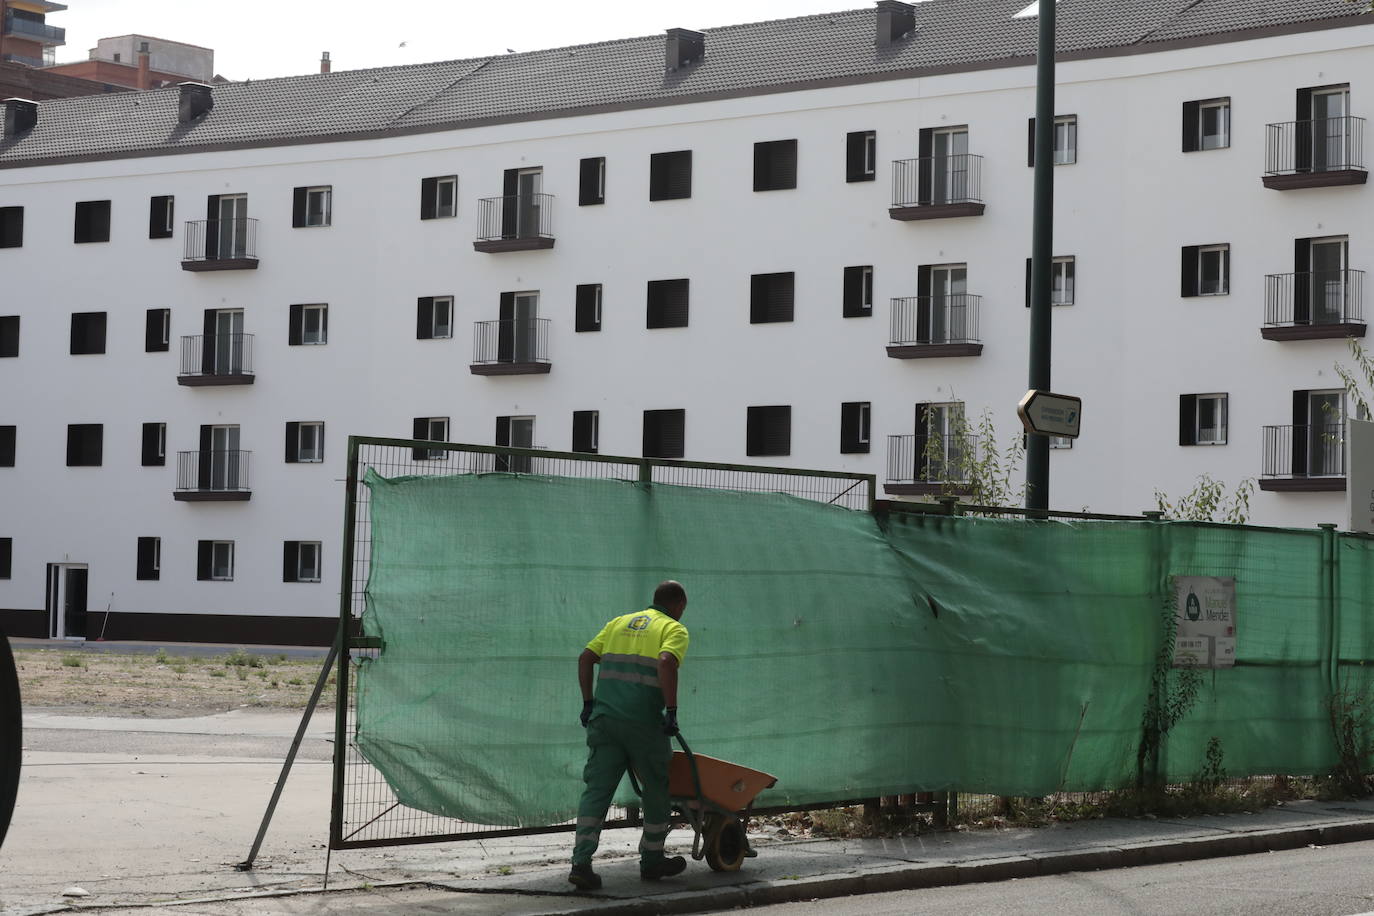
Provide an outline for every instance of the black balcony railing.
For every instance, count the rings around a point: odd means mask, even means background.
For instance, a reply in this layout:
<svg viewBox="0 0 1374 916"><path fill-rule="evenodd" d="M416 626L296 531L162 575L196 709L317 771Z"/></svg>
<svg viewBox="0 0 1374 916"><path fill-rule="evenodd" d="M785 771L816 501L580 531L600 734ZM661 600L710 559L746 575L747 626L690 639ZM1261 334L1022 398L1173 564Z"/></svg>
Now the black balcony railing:
<svg viewBox="0 0 1374 916"><path fill-rule="evenodd" d="M480 199L480 208L478 242L552 240L552 227L553 195L538 193Z"/></svg>
<svg viewBox="0 0 1374 916"><path fill-rule="evenodd" d="M1363 324L1362 307L1363 270L1336 270L1266 275L1265 280L1265 327L1291 327Z"/></svg>
<svg viewBox="0 0 1374 916"><path fill-rule="evenodd" d="M3 27L5 35L13 35L36 39L46 44L56 45L65 43L65 29L21 18L10 14L6 14Z"/></svg>
<svg viewBox="0 0 1374 916"><path fill-rule="evenodd" d="M892 485L949 484L957 485L968 482L972 465L977 453L978 437L966 435L916 434L888 436L887 484Z"/></svg>
<svg viewBox="0 0 1374 916"><path fill-rule="evenodd" d="M970 154L958 154L893 161L892 196L892 208L981 203L980 191L982 156Z"/></svg>
<svg viewBox="0 0 1374 916"><path fill-rule="evenodd" d="M891 324L890 343L895 346L979 343L978 319L981 296L968 294L937 296L895 298L891 300Z"/></svg>
<svg viewBox="0 0 1374 916"><path fill-rule="evenodd" d="M253 262L257 261L256 237L258 220L251 218L187 221L186 227L183 262Z"/></svg>
<svg viewBox="0 0 1374 916"><path fill-rule="evenodd" d="M474 345L472 366L486 366L549 364L549 319L529 318L525 319L495 320L476 322L474 326Z"/></svg>
<svg viewBox="0 0 1374 916"><path fill-rule="evenodd" d="M194 378L253 377L252 353L253 335L244 333L182 336L182 340L179 376Z"/></svg>
<svg viewBox="0 0 1374 916"><path fill-rule="evenodd" d="M1266 174L1271 176L1365 169L1363 154L1363 118L1347 116L1342 117L1268 124L1266 130Z"/></svg>
<svg viewBox="0 0 1374 916"><path fill-rule="evenodd" d="M251 452L243 450L209 450L178 451L177 491L185 493L245 493L250 491L249 480L249 461Z"/></svg>
<svg viewBox="0 0 1374 916"><path fill-rule="evenodd" d="M1345 476L1344 423L1320 423L1322 424L1270 426L1263 427L1263 451L1262 478L1332 478Z"/></svg>

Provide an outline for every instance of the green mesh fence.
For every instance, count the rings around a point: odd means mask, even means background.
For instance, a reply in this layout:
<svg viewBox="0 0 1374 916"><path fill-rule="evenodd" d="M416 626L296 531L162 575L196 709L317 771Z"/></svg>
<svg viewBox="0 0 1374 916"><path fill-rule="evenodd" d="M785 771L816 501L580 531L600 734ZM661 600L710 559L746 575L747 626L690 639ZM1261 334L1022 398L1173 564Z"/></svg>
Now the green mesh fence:
<svg viewBox="0 0 1374 916"><path fill-rule="evenodd" d="M758 804L780 806L948 789L1020 796L1120 788L1135 782L1145 716L1166 640L1170 575L1232 576L1236 579L1238 641L1236 668L1164 676L1166 702L1191 678L1196 694L1149 762L1167 782L1187 782L1200 770L1209 741L1219 741L1228 775L1328 773L1336 763L1327 704L1339 683L1368 687L1374 629L1366 618L1374 592L1374 541L1326 532L1147 522L1033 521L854 511L787 496L605 480L498 474L385 479L369 473L372 538L364 631L385 647L357 670L357 746L405 806L472 823L532 827L564 822L575 810L585 749L577 720L576 655L607 618L643 606L655 583L670 576L687 585L692 644L682 673L680 720L694 749L775 773L779 783Z"/></svg>

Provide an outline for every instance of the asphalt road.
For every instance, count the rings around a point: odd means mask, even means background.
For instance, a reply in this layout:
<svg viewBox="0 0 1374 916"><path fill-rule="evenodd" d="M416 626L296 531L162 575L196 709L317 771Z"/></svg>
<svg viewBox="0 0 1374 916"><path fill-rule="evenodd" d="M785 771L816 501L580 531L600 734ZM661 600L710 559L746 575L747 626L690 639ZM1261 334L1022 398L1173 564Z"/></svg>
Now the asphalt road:
<svg viewBox="0 0 1374 916"><path fill-rule="evenodd" d="M1309 916L1347 916L1374 913L1374 841L1193 862L916 891L868 895L751 909L748 913L770 916L914 916L925 914L948 916L989 916L1050 913L1056 916Z"/></svg>

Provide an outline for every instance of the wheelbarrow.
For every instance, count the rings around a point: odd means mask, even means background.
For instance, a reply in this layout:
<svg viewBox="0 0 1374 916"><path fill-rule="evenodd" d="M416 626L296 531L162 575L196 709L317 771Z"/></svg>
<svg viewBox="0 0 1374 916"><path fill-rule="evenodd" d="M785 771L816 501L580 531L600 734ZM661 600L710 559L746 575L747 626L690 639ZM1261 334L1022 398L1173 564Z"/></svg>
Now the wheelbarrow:
<svg viewBox="0 0 1374 916"><path fill-rule="evenodd" d="M669 788L670 804L694 829L692 859L705 859L711 870L726 872L739 871L744 859L757 855L748 844L744 825L749 818L754 800L760 792L775 785L777 780L770 774L716 758L694 754L679 733L676 739L683 750L674 752L669 766ZM642 794L635 774L630 771L631 784L637 794Z"/></svg>

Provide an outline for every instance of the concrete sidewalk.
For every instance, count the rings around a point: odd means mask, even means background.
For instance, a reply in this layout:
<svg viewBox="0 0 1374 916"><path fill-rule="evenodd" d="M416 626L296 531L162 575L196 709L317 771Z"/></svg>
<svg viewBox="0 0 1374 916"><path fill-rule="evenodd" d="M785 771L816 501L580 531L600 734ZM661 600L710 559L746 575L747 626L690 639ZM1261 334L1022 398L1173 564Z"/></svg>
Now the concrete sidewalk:
<svg viewBox="0 0 1374 916"><path fill-rule="evenodd" d="M760 852L737 874L717 874L696 862L679 878L646 885L637 878L636 831L609 831L596 867L606 884L597 894L577 894L566 881L570 835L559 834L333 853L324 893L329 786L327 727L317 718L254 871L240 873L232 867L246 855L281 764L276 744L283 750L296 719L279 713L232 714L195 720L64 719L36 711L26 718L25 774L14 824L0 856L0 913L15 916L77 909L103 912L136 904L142 913L207 916L211 914L474 913L525 916L572 913L629 914L706 912L758 904L1204 858L1374 838L1374 802L1295 802L1262 813L1172 820L1106 819L1037 828L944 831L888 840L798 840L761 833L750 838ZM669 838L670 854L690 851L691 831L678 829ZM76 886L90 896L64 899L63 891Z"/></svg>

